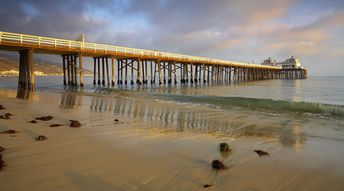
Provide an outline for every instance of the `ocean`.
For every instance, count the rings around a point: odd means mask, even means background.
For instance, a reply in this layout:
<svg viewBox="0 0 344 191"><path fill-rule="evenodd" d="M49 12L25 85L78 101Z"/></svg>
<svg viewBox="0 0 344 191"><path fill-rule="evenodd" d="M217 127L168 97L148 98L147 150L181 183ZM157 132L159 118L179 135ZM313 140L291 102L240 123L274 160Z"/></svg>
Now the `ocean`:
<svg viewBox="0 0 344 191"><path fill-rule="evenodd" d="M329 104L343 106L344 104L344 76L335 76L327 77L323 76L319 77L312 76L305 80L267 80L228 84L218 85L202 85L204 84L182 85L179 84L175 85L152 85L148 84L140 87L128 85L124 85L120 86L116 85L113 89L120 90L131 90L162 93L166 94L179 95L202 96L227 97L238 97L245 98L266 99L295 102L303 102ZM61 90L66 89L62 84L62 77L58 76L53 77L39 76L36 79L36 87L38 91ZM7 88L12 89L17 87L17 77L2 77L0 80L0 88ZM92 83L93 77L85 77L85 91L93 91L98 90L103 86L93 86ZM106 86L103 88L111 88Z"/></svg>
<svg viewBox="0 0 344 191"><path fill-rule="evenodd" d="M93 77L85 77L85 87L81 89L72 87L66 87L62 85L62 77L57 76L55 77L36 77L36 90L41 91L76 92L80 94L82 92L95 95L104 95L105 91L108 97L114 94L118 95L121 92L129 93L133 96L143 95L147 98L150 97L156 99L174 101L191 104L201 104L210 106L217 106L223 109L235 106L248 109L261 109L274 111L307 112L343 117L344 107L344 76L322 77L314 77L312 76L305 80L267 80L217 85L212 84L208 85L200 84L178 85L151 85L149 84L141 86L124 85L112 87L110 86L94 86L92 83ZM5 77L0 79L0 88L5 89L16 89L17 85L17 77Z"/></svg>
<svg viewBox="0 0 344 191"><path fill-rule="evenodd" d="M149 123L153 126L168 128L173 131L179 131L189 129L199 133L221 133L229 137L233 137L252 134L252 132L271 136L271 132L279 132L277 138L286 130L293 127L298 121L300 126L314 125L319 119L325 125L336 128L341 127L344 117L344 77L310 77L305 80L268 80L217 85L198 84L188 85L149 85L137 86L125 85L112 87L108 86L93 86L91 77L85 77L85 88L66 87L62 85L62 77L36 77L36 92L31 96L24 92L16 90L17 78L13 77L0 78L1 95L8 95L20 98L33 99L38 96L44 101L44 97L39 94L47 92L55 96L62 108L75 110L80 105L92 112L112 112L116 115L129 116Z"/></svg>

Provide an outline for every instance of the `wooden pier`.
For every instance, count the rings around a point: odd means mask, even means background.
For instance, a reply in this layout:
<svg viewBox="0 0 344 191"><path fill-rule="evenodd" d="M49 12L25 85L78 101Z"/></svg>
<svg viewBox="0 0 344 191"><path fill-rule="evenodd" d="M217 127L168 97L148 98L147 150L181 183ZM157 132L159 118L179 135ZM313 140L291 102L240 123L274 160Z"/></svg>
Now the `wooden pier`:
<svg viewBox="0 0 344 191"><path fill-rule="evenodd" d="M83 75L83 57L93 57L93 84L104 86L115 86L116 82L120 85L123 84L162 84L214 84L238 82L272 79L303 79L307 78L307 71L305 68L285 69L278 66L268 66L230 61L171 53L151 50L137 49L125 47L100 44L78 41L14 33L4 32L0 32L0 49L10 51L18 51L20 55L19 74L19 81L18 87L26 89L34 89L35 85L33 55L35 53L61 55L63 67L63 81L64 85L73 86L84 86Z"/></svg>

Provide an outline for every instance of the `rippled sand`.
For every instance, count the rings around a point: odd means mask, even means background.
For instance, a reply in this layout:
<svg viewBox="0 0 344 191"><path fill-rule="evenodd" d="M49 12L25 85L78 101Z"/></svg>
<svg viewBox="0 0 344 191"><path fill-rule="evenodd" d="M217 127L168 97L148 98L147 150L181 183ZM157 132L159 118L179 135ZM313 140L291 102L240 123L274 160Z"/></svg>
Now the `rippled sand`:
<svg viewBox="0 0 344 191"><path fill-rule="evenodd" d="M8 109L1 110L0 114L7 112L14 114L10 120L0 120L0 131L14 129L20 132L14 135L0 134L0 145L6 148L2 155L6 165L0 173L0 190L204 190L203 184L212 184L214 190L344 190L344 122L340 119L319 118L298 114L268 113L238 109L226 110L199 105L183 104L130 96L126 93L110 98L108 96L70 92L64 93L37 92L33 94L1 89L0 94L0 103ZM210 162L215 159L219 159L232 166L228 171L217 172L212 170ZM32 124L27 122L41 115L53 115L54 120ZM228 142L233 151L222 155L218 150L219 142ZM83 126L77 129L67 127L70 119L79 120ZM252 150L261 149L269 152L271 157L260 157ZM44 135L49 139L39 142L34 140L37 135ZM52 128L48 125L61 122L66 126ZM120 123L114 123L114 119L119 119Z"/></svg>

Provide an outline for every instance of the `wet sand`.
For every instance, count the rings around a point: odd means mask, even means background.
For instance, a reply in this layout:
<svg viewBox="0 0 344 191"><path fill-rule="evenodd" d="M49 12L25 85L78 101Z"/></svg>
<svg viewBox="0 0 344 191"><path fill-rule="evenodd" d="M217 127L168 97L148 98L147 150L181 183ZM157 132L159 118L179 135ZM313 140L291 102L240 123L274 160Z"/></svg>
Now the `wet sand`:
<svg viewBox="0 0 344 191"><path fill-rule="evenodd" d="M33 95L24 95L25 99L16 99L17 94L12 90L1 91L0 102L6 109L0 111L1 115L7 112L14 114L9 120L0 120L0 131L14 129L20 132L12 135L0 134L0 146L7 148L1 153L6 165L0 172L0 190L208 190L344 190L344 122L339 120L290 117L245 111L230 111L226 112L201 106L194 106L119 96L114 99L71 93L49 93L37 92ZM220 159L232 167L225 171L213 171L210 162L215 159ZM229 153L221 154L218 150L219 142L227 142L233 150ZM55 118L50 121L40 121L36 124L29 123L33 118L50 114ZM260 157L252 150L261 149L270 152L270 157ZM69 128L69 120L79 120L83 125L79 128ZM42 141L35 141L37 135L44 135L49 139ZM54 123L65 124L60 127L48 127ZM210 188L204 189L203 184L213 184ZM120 123L115 123L113 119L119 119Z"/></svg>

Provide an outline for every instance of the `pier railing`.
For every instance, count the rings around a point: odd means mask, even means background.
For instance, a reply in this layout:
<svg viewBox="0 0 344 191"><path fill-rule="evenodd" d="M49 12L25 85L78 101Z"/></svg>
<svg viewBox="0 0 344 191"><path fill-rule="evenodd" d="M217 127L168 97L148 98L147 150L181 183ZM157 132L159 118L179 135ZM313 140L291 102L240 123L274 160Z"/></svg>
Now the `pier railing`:
<svg viewBox="0 0 344 191"><path fill-rule="evenodd" d="M281 69L277 66L268 66L231 61L196 56L192 56L159 51L132 48L120 46L101 44L71 40L38 36L24 34L5 32L0 31L0 44L16 44L22 46L28 45L33 46L40 48L61 49L66 49L70 51L74 51L103 52L107 54L116 55L120 54L125 56L152 57L159 59L180 60L197 63L203 63L219 65L228 65L240 67L256 67L270 69Z"/></svg>

